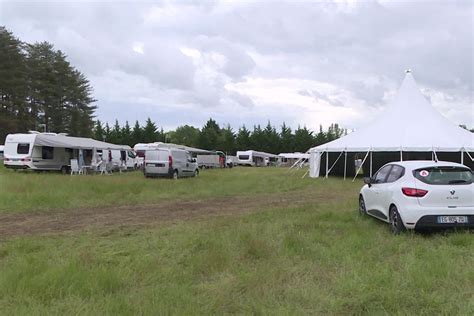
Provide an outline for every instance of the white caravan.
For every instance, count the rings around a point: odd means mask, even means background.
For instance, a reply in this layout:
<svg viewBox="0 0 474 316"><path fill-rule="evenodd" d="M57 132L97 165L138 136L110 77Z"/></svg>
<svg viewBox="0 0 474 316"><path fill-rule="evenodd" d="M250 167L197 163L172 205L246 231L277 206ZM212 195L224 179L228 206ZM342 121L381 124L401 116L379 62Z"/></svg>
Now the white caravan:
<svg viewBox="0 0 474 316"><path fill-rule="evenodd" d="M277 160L278 156L273 154L262 152L255 151L251 150L246 150L248 151L237 151L238 164L240 165L255 166L259 167L260 166L267 166L271 165L272 162Z"/></svg>
<svg viewBox="0 0 474 316"><path fill-rule="evenodd" d="M308 163L310 156L308 153L294 152L296 153L281 153L278 155L279 157L278 161L280 166L286 166L291 167L295 166L295 164L299 167L304 167L302 166L308 165Z"/></svg>
<svg viewBox="0 0 474 316"><path fill-rule="evenodd" d="M167 177L176 179L180 177L193 177L199 174L198 165L195 159L191 157L190 153L182 149L174 148L156 148L158 149L145 150L144 173L145 177Z"/></svg>
<svg viewBox="0 0 474 316"><path fill-rule="evenodd" d="M93 165L93 160L99 156L101 150L110 150L114 151L127 150L131 150L130 146L122 145L115 145L87 138L74 137L70 137L63 134L31 132L28 134L10 134L6 137L4 153L4 164L6 168L17 169L46 170L60 170L65 173L69 171L71 159L75 159L82 160L81 164L86 165ZM109 154L102 158L107 161Z"/></svg>

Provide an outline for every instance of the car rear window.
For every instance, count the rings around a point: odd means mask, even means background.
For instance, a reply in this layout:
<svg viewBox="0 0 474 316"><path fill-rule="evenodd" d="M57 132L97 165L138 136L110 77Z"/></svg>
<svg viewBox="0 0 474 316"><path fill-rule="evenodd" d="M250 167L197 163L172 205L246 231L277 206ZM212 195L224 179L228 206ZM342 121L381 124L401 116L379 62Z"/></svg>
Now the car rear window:
<svg viewBox="0 0 474 316"><path fill-rule="evenodd" d="M17 154L27 154L29 153L30 145L29 143L19 143L17 146Z"/></svg>
<svg viewBox="0 0 474 316"><path fill-rule="evenodd" d="M471 170L467 168L459 167L430 167L426 168L418 169L413 171L415 178L425 183L435 185L472 184L474 176Z"/></svg>

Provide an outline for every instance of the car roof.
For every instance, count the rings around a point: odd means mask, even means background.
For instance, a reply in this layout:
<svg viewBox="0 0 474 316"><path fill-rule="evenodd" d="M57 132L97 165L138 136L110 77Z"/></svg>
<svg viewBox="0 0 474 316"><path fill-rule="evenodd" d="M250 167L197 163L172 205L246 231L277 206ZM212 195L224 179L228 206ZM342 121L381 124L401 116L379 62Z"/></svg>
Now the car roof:
<svg viewBox="0 0 474 316"><path fill-rule="evenodd" d="M443 161L421 160L415 160L411 161L401 161L391 162L386 165L393 164L394 164L402 166L408 169L412 170L420 168L437 167L461 167L468 168L468 167L462 164L453 162Z"/></svg>

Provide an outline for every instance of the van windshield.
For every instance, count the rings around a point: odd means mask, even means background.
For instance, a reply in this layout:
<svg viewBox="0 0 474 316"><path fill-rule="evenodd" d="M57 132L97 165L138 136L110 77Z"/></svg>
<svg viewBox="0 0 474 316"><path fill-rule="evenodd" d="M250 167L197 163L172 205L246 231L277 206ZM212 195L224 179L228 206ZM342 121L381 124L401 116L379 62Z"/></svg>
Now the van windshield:
<svg viewBox="0 0 474 316"><path fill-rule="evenodd" d="M473 179L474 177L471 170L467 168L459 167L431 167L429 168L424 168L413 171L415 178L425 183L435 185L469 184L473 183Z"/></svg>

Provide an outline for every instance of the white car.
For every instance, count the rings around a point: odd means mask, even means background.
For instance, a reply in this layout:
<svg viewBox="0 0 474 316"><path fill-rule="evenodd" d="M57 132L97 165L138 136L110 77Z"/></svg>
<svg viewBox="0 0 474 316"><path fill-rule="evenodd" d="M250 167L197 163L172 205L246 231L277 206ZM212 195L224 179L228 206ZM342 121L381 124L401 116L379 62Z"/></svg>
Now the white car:
<svg viewBox="0 0 474 316"><path fill-rule="evenodd" d="M461 164L449 162L436 161L405 161L389 163L380 168L372 178L364 178L365 184L359 194L359 213L367 214L389 223L393 233L399 233L407 229L420 229L462 227L474 228L474 176L471 169Z"/></svg>

